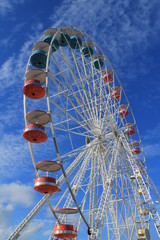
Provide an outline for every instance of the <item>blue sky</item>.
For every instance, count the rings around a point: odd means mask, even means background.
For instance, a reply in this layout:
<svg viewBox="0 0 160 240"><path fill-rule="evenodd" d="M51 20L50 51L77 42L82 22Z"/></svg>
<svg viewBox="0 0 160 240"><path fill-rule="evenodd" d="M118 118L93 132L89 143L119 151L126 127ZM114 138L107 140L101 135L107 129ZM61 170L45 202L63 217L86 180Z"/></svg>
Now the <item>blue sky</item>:
<svg viewBox="0 0 160 240"><path fill-rule="evenodd" d="M0 0L0 50L1 54L0 61L0 80L1 84L0 97L0 133L1 131L0 154L0 235L6 237L14 228L27 214L41 197L33 191L33 183L34 175L28 145L22 138L24 124L23 111L23 97L22 92L24 75L27 63L33 44L41 38L44 30L50 27L57 27L61 25L71 25L80 28L89 34L98 44L111 62L120 80L128 98L135 116L144 148L149 173L160 190L159 178L160 164L159 158L160 152L160 111L160 86L159 82L160 70L160 45L159 41L160 37L160 4L159 0L122 0L124 1L104 0L79 0L75 1L69 0L49 1L13 0ZM46 239L50 225L52 228L52 219L46 207L36 217L33 223L21 239L28 239L29 235L33 239ZM42 217L46 219L44 222L41 221Z"/></svg>

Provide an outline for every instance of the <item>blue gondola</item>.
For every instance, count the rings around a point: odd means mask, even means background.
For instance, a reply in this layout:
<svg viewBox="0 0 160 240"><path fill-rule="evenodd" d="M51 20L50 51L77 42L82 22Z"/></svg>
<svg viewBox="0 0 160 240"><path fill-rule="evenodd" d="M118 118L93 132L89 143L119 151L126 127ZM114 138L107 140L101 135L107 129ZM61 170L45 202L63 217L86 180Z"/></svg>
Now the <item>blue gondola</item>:
<svg viewBox="0 0 160 240"><path fill-rule="evenodd" d="M55 52L59 47L59 43L57 39L55 38L52 43L52 51ZM53 35L46 35L43 39L43 41L49 44L50 44L51 41L53 37Z"/></svg>
<svg viewBox="0 0 160 240"><path fill-rule="evenodd" d="M41 50L34 50L32 54L31 53L30 62L34 67L41 69L44 69L46 66L47 55L46 55L45 51Z"/></svg>

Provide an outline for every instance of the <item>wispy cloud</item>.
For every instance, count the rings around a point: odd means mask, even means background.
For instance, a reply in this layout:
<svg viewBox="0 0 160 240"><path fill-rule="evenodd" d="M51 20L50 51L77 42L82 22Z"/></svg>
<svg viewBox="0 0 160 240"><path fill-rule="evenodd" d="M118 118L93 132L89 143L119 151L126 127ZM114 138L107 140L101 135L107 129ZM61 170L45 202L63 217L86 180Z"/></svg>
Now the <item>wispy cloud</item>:
<svg viewBox="0 0 160 240"><path fill-rule="evenodd" d="M10 46L14 47L13 46L15 42L17 37L17 33L19 33L26 24L26 22L22 22L20 23L19 23L13 27L13 28L10 32L10 34L6 37L0 39L0 45L5 47L8 48Z"/></svg>
<svg viewBox="0 0 160 240"><path fill-rule="evenodd" d="M157 126L151 129L148 129L146 133L143 137L143 140L146 141L150 140L152 142L157 141L158 138L160 141L160 135L158 134L160 131L160 124L157 125Z"/></svg>
<svg viewBox="0 0 160 240"><path fill-rule="evenodd" d="M3 88L7 88L11 85L13 84L11 80L11 76L13 76L12 73L13 67L12 63L14 59L14 56L10 57L2 64L2 65L0 69L1 74L0 76L0 80L3 87ZM9 81L5 81L5 77L7 80ZM0 91L3 93L4 93L4 91Z"/></svg>
<svg viewBox="0 0 160 240"><path fill-rule="evenodd" d="M143 144L144 149L146 157L150 158L157 157L160 155L160 137L158 133L160 132L160 124L157 125L157 126L151 129L148 129L144 135L142 136Z"/></svg>
<svg viewBox="0 0 160 240"><path fill-rule="evenodd" d="M9 12L15 11L14 10L15 7L17 4L21 4L25 1L23 0L0 0L0 15L4 16L5 15Z"/></svg>
<svg viewBox="0 0 160 240"><path fill-rule="evenodd" d="M145 155L148 157L158 157L160 154L160 141L159 143L145 144L144 143L144 147Z"/></svg>
<svg viewBox="0 0 160 240"><path fill-rule="evenodd" d="M11 226L9 227L11 220L12 216L14 212L17 208L23 207L27 208L32 206L34 202L34 196L33 192L32 187L16 182L13 182L9 184L0 184L0 235L2 240L8 239L7 238L7 236L13 231L13 227Z"/></svg>
<svg viewBox="0 0 160 240"><path fill-rule="evenodd" d="M110 0L106 2L105 0L99 0L97 4L97 0L89 1L72 1L64 0L62 6L56 9L51 17L52 22L58 26L63 24L76 26L83 29L89 34L97 41L103 45L103 49L107 49L106 55L109 54L109 58L112 58L115 63L124 64L129 60L130 56L134 54L136 48L136 51L141 48L147 48L148 44L148 40L147 37L151 34L156 34L155 31L158 27L158 22L151 17L156 15L160 18L160 15L155 9L158 4L158 1L143 0L133 4L133 1L129 0L121 1L116 1ZM62 16L61 18L58 16Z"/></svg>
<svg viewBox="0 0 160 240"><path fill-rule="evenodd" d="M1 65L0 70L1 74L0 75L0 82L2 87L1 90L1 95L3 95L8 92L9 87L10 87L16 83L17 85L17 79L20 79L22 83L23 82L22 78L23 79L25 71L25 67L27 63L28 58L31 51L31 47L33 44L33 40L28 40L22 47L19 54L17 55L14 54L11 56Z"/></svg>
<svg viewBox="0 0 160 240"><path fill-rule="evenodd" d="M3 137L1 138L0 151L0 162L1 168L0 166L0 171L1 177L2 175L4 179L8 178L12 178L16 176L20 176L22 171L24 172L28 171L29 167L30 165L31 167L31 161L28 161L30 158L28 146L28 144L24 142L23 137L22 139L22 134L18 134L14 133L16 134L3 134Z"/></svg>

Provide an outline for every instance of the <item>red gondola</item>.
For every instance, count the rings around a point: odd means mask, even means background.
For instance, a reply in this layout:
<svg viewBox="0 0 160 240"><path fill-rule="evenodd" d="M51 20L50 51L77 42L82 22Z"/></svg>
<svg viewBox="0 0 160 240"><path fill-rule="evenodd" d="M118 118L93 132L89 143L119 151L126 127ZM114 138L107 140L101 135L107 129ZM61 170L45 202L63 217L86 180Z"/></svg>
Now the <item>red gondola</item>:
<svg viewBox="0 0 160 240"><path fill-rule="evenodd" d="M29 124L25 127L24 131L23 136L27 141L35 143L41 143L46 141L48 137L47 136L46 132L45 134L45 129L42 125L36 124Z"/></svg>
<svg viewBox="0 0 160 240"><path fill-rule="evenodd" d="M129 114L128 110L126 109L128 109L128 105L127 104L123 104L119 106L119 113L120 117L122 117L123 118L128 116Z"/></svg>
<svg viewBox="0 0 160 240"><path fill-rule="evenodd" d="M119 100L121 96L120 89L120 87L118 86L114 86L116 87L112 87L111 90L112 98L115 100Z"/></svg>
<svg viewBox="0 0 160 240"><path fill-rule="evenodd" d="M141 152L140 148L136 147L135 146L132 150L132 154L136 154L137 155L141 153Z"/></svg>
<svg viewBox="0 0 160 240"><path fill-rule="evenodd" d="M124 126L126 127L125 134L126 132L128 136L132 136L136 133L134 127L132 125L134 124L130 123L128 123Z"/></svg>
<svg viewBox="0 0 160 240"><path fill-rule="evenodd" d="M124 110L123 108L122 111L121 109L119 113L120 117L125 117L129 116L129 112Z"/></svg>
<svg viewBox="0 0 160 240"><path fill-rule="evenodd" d="M53 230L53 236L58 237L56 238L67 239L65 238L69 239L72 239L76 237L77 237L77 228L72 225L66 224L59 224L55 226Z"/></svg>
<svg viewBox="0 0 160 240"><path fill-rule="evenodd" d="M59 188L57 182L56 184L56 179L51 177L44 176L36 178L34 185L34 190L35 190L41 193L46 194L52 194L59 191Z"/></svg>
<svg viewBox="0 0 160 240"><path fill-rule="evenodd" d="M45 91L44 86L43 88L38 80L30 79L32 80L27 80L24 85L23 90L23 94L27 97L33 99L39 99L43 98L45 94Z"/></svg>
<svg viewBox="0 0 160 240"><path fill-rule="evenodd" d="M102 76L104 83L107 83L105 84L113 82L112 71L113 70L106 70L106 69L102 71Z"/></svg>

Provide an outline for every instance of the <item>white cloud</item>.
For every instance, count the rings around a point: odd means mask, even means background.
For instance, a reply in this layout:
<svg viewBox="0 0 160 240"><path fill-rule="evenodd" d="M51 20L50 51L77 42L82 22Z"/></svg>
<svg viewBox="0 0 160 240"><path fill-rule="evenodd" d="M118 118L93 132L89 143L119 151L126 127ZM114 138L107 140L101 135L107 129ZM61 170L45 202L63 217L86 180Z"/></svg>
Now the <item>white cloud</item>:
<svg viewBox="0 0 160 240"><path fill-rule="evenodd" d="M25 1L23 0L0 0L0 15L3 15L1 16L8 14L6 13L14 11L15 6L18 4L21 4Z"/></svg>
<svg viewBox="0 0 160 240"><path fill-rule="evenodd" d="M7 235L7 234L11 232L11 227L7 227L9 226L10 219L13 211L13 206L11 204L7 204L9 205L4 206L0 204L0 236L3 237L1 238L5 240Z"/></svg>
<svg viewBox="0 0 160 240"><path fill-rule="evenodd" d="M51 233L51 230L46 230L45 232L44 230L43 236L49 237Z"/></svg>
<svg viewBox="0 0 160 240"><path fill-rule="evenodd" d="M7 223L8 225L8 222L11 216L13 210L13 206L10 204L9 204L5 206L4 206L0 204L0 217L1 221L0 222L1 222L0 227L2 227L4 227ZM0 232L1 231L3 230L0 228Z"/></svg>
<svg viewBox="0 0 160 240"><path fill-rule="evenodd" d="M22 234L19 239L22 240L28 240L29 238L30 237L37 232L38 232L42 229L44 225L43 221L39 220L41 221L35 221L31 223L30 224L25 230Z"/></svg>
<svg viewBox="0 0 160 240"><path fill-rule="evenodd" d="M0 203L7 203L11 204L11 206L21 205L25 207L28 207L33 205L34 199L33 188L30 186L25 185L18 183L12 182L14 183L6 184L0 184ZM8 210L12 210L14 209L10 209ZM9 204L8 206L10 206Z"/></svg>
<svg viewBox="0 0 160 240"><path fill-rule="evenodd" d="M12 215L13 215L14 211L16 211L16 207L18 207L19 209L20 206L25 207L29 207L33 205L34 201L34 196L33 192L32 187L15 182L13 182L9 184L0 184L0 235L3 240L7 239L7 236L12 232L15 227L11 226L9 227Z"/></svg>

